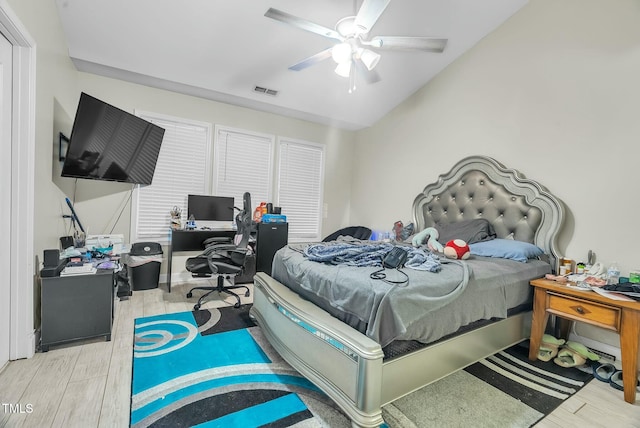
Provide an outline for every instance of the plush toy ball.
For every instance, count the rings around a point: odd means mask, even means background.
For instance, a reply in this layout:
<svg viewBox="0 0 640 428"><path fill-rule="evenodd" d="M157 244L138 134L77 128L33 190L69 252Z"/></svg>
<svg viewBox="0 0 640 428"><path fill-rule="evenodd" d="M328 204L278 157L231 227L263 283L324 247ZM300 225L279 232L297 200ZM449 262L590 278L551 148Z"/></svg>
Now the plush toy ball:
<svg viewBox="0 0 640 428"><path fill-rule="evenodd" d="M444 248L444 255L449 258L454 259L458 259L462 260L467 259L470 255L470 249L468 245L464 240L459 239L455 239L447 242Z"/></svg>

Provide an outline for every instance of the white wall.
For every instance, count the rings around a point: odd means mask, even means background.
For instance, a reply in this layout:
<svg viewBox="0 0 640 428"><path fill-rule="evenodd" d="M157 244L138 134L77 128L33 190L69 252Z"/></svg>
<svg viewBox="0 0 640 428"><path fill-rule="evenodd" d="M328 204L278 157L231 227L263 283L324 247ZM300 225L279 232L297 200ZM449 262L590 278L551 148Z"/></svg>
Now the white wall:
<svg viewBox="0 0 640 428"><path fill-rule="evenodd" d="M640 234L635 217L640 204L637 170L640 138L640 7L636 0L532 0L514 16L376 125L358 134L355 155L351 222L388 229L396 219L410 220L412 200L423 188L465 156L479 154L488 155L542 183L566 203L567 221L559 247L567 257L584 260L590 248L603 263L618 261L625 276L631 268L640 267L640 255L636 247Z"/></svg>

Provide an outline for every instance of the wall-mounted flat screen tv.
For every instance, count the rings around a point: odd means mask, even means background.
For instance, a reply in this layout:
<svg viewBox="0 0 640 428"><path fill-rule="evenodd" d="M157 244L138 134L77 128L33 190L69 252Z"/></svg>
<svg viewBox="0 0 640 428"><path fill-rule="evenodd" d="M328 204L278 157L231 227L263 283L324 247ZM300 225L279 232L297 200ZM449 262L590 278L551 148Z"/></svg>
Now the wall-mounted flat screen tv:
<svg viewBox="0 0 640 428"><path fill-rule="evenodd" d="M80 98L63 166L61 176L66 177L113 181L151 185L165 130L158 126L100 100L83 92Z"/></svg>

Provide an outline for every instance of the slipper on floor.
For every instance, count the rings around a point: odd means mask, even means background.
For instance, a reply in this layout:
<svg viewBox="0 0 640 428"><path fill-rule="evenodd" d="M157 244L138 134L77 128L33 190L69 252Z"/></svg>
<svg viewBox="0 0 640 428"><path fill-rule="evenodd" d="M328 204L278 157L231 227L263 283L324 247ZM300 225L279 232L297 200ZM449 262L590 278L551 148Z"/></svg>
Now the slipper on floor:
<svg viewBox="0 0 640 428"><path fill-rule="evenodd" d="M544 334L539 349L537 358L542 361L547 362L554 358L558 353L559 347L565 343L565 339L558 339L553 336L548 334Z"/></svg>
<svg viewBox="0 0 640 428"><path fill-rule="evenodd" d="M601 364L593 367L593 374L595 378L603 382L609 383L613 374L618 370L613 364L609 363L604 363L606 364Z"/></svg>
<svg viewBox="0 0 640 428"><path fill-rule="evenodd" d="M595 361L587 360L584 365L579 365L575 366L575 368L589 375L594 376L594 371L600 364L599 362Z"/></svg>
<svg viewBox="0 0 640 428"><path fill-rule="evenodd" d="M614 388L619 390L624 391L623 378L623 376L622 371L617 371L611 376L609 384ZM637 380L636 387L637 390L640 391L640 380Z"/></svg>
<svg viewBox="0 0 640 428"><path fill-rule="evenodd" d="M595 361L599 360L599 356L597 354L590 352L586 346L577 342L568 341L558 353L558 356L554 359L554 363L564 368L579 366L585 364L587 360Z"/></svg>

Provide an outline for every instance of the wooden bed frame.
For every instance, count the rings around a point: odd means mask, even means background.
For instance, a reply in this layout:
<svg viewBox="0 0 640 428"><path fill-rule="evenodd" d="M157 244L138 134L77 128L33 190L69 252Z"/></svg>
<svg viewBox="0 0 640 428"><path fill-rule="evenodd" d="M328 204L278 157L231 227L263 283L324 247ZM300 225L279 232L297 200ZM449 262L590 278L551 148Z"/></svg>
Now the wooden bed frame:
<svg viewBox="0 0 640 428"><path fill-rule="evenodd" d="M325 312L264 273L258 273L255 278L253 314L270 343L285 360L332 398L352 420L352 426L375 427L382 424L382 406L505 348L521 341L529 336L531 312L521 313L395 358L386 360L379 344ZM416 197L412 208L417 232L438 222L452 222L474 218L487 218L494 226L498 237L512 236L516 239L534 243L546 251L554 268L557 261L556 238L564 219L563 204L539 184L487 157L473 156L462 160Z"/></svg>

